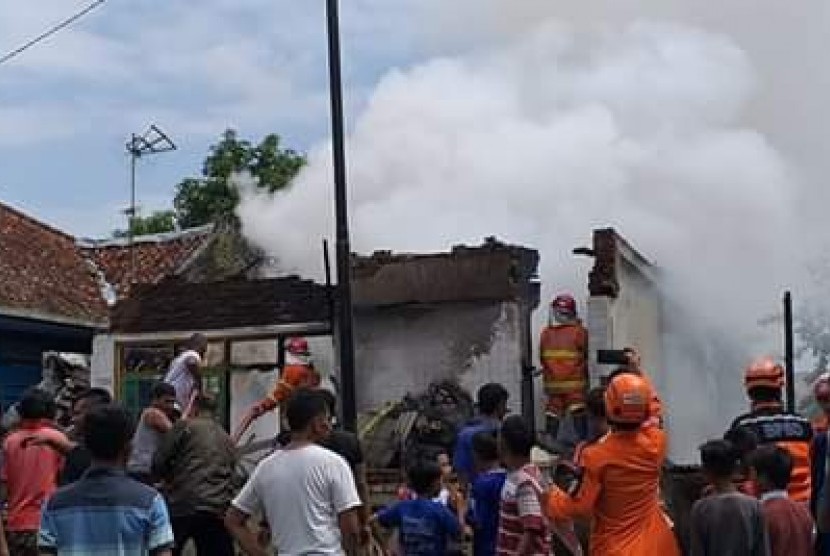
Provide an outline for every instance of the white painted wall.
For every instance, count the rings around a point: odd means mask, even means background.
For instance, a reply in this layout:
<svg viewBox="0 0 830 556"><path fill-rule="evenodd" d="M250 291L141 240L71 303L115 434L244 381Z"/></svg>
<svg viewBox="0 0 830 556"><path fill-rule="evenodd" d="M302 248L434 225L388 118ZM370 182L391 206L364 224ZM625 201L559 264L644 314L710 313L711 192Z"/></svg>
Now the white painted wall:
<svg viewBox="0 0 830 556"><path fill-rule="evenodd" d="M387 309L361 310L355 314L357 400L358 411L365 411L382 406L385 402L399 400L407 393L420 393L431 382L442 379L455 379L474 396L478 388L488 382L501 382L510 392L510 409L518 413L521 407L520 383L521 375L520 310L516 303L447 303L434 306L399 307Z"/></svg>
<svg viewBox="0 0 830 556"><path fill-rule="evenodd" d="M598 297L589 297L587 304L587 324L591 351L590 364L592 384L598 384L600 377L607 375L614 370L615 366L601 365L596 362L596 351L602 349L621 349L628 346L637 347L641 355L644 368L658 389L666 383L664 372L664 353L662 339L662 311L661 298L657 288L640 275L632 264L623 264L618 275L620 289L618 298Z"/></svg>
<svg viewBox="0 0 830 556"><path fill-rule="evenodd" d="M90 383L92 387L97 387L104 388L114 394L115 374L115 344L114 337L109 334L98 334L93 339L93 351L91 359L90 373Z"/></svg>

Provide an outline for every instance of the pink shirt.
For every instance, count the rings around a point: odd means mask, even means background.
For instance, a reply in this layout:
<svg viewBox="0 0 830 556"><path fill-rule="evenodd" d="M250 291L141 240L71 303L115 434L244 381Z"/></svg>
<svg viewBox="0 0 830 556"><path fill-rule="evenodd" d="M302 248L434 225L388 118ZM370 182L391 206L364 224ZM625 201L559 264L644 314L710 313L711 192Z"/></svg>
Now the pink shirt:
<svg viewBox="0 0 830 556"><path fill-rule="evenodd" d="M65 436L46 421L23 420L19 429L8 435L3 444L3 463L0 469L0 477L6 485L8 494L8 514L7 529L11 531L37 531L40 526L40 515L44 500L57 490L58 476L63 464L63 457L51 448L43 446L24 445L24 440L36 434L40 436L49 436L66 441Z"/></svg>

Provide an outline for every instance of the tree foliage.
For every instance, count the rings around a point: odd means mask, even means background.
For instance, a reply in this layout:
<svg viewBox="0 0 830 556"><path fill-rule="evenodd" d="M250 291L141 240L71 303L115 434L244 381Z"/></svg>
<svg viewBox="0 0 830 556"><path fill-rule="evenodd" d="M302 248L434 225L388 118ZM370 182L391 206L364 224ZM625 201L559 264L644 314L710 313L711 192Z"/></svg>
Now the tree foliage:
<svg viewBox="0 0 830 556"><path fill-rule="evenodd" d="M268 134L257 146L238 138L235 131L230 129L225 131L220 141L211 147L210 152L203 165L201 177L185 179L177 185L174 204L178 225L183 228L197 226L224 219L235 221L234 212L240 200L240 194L232 179L233 174L249 173L260 188L273 193L287 186L305 164L305 157L290 149L282 149L278 134Z"/></svg>
<svg viewBox="0 0 830 556"><path fill-rule="evenodd" d="M176 187L173 202L174 210L157 211L145 217L138 215L132 219L131 228L134 236L158 233L194 227L221 221L236 223L235 210L240 200L240 193L234 183L233 175L247 173L253 178L258 188L273 193L287 187L306 162L305 156L292 150L281 147L281 138L275 134L266 135L260 143L255 145L244 139L240 139L234 130L228 129L222 135L219 141L210 147L210 151L203 164L200 177L186 177ZM123 230L114 231L114 237L128 237L128 232Z"/></svg>
<svg viewBox="0 0 830 556"><path fill-rule="evenodd" d="M156 211L145 217L138 215L132 218L130 222L129 231L125 230L116 230L113 235L117 238L124 238L129 237L130 233L134 236L139 236L163 233L172 231L176 229L176 216L174 211L170 210Z"/></svg>

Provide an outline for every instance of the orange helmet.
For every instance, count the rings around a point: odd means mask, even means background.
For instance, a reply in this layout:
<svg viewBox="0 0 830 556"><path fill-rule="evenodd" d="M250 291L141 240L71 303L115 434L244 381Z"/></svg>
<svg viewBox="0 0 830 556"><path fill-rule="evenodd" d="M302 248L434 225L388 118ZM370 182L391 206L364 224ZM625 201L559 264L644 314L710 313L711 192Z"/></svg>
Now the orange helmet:
<svg viewBox="0 0 830 556"><path fill-rule="evenodd" d="M744 383L747 390L757 387L765 387L779 389L783 387L785 382L785 375L783 367L777 363L770 357L763 357L752 362L746 369Z"/></svg>
<svg viewBox="0 0 830 556"><path fill-rule="evenodd" d="M650 389L647 382L639 375L627 372L616 375L608 385L605 392L605 403L607 419L610 423L632 424L636 425L644 422L649 418Z"/></svg>
<svg viewBox="0 0 830 556"><path fill-rule="evenodd" d="M286 349L290 354L300 356L306 356L310 354L309 343L305 338L299 337L293 337L288 340L286 344Z"/></svg>
<svg viewBox="0 0 830 556"><path fill-rule="evenodd" d="M830 376L823 374L815 383L813 389L815 397L817 401L823 402L830 401Z"/></svg>

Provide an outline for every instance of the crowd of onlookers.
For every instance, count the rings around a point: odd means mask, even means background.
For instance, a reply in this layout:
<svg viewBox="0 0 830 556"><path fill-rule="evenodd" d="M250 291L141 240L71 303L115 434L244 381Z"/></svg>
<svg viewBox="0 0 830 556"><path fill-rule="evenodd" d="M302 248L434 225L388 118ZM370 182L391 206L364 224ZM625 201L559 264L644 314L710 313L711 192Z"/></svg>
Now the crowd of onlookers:
<svg viewBox="0 0 830 556"><path fill-rule="evenodd" d="M197 396L189 419L177 419L174 388L163 382L153 387L151 403L136 422L124 408L114 403L107 390L92 388L80 394L73 402L70 430L63 432L54 424L55 403L44 390L28 390L17 405L20 421L6 437L3 446L2 479L5 487L6 513L5 533L0 539L0 554L27 556L45 553L72 554L179 554L184 543L192 538L201 554L234 554L233 542L223 523L224 513L237 487L233 481L236 451L228 435L214 418L215 402L207 396Z"/></svg>
<svg viewBox="0 0 830 556"><path fill-rule="evenodd" d="M399 487L397 500L381 508L371 508L360 443L355 434L335 428L336 398L325 389L297 388L281 412L288 431L279 435L274 448L247 477L238 467L238 449L217 418L215 399L199 393L190 398L186 415L180 414L176 388L165 382L153 386L149 405L135 419L104 390L92 388L73 400L70 427L62 431L54 422L55 404L48 394L35 388L26 392L17 407L21 420L3 441L2 480L5 487L6 519L0 541L0 556L52 554L87 555L179 555L190 541L199 555L270 554L358 554L369 549L399 556L472 554L479 556L582 554L577 531L589 531L590 553L599 556L677 555L681 551L661 500L660 480L668 439L662 428L662 409L649 382L628 371L614 376L587 395L587 437L549 473L543 473L530 458L537 439L531 426L520 416L508 415L508 391L499 384L484 384L477 393L478 416L460 430L452 450L422 448L405 460L406 484ZM753 399L753 411L739 418L724 438L701 446L702 469L708 486L691 511L688 548L692 555L806 556L814 554L820 486L810 471L809 456L816 462L827 455L808 450L807 470L797 456L812 437L799 416L776 413L770 401ZM794 444L768 441L777 434ZM830 383L825 403L830 410Z"/></svg>
<svg viewBox="0 0 830 556"><path fill-rule="evenodd" d="M175 389L165 382L153 386L150 403L136 420L104 390L93 388L82 393L73 401L71 426L63 431L54 423L55 404L47 393L35 388L26 392L17 407L21 420L4 440L2 470L7 516L0 542L0 555L77 554L180 554L189 540L199 555L234 555L237 547L247 554L268 554L272 546L281 554L355 554L374 544L393 554L463 554L465 542L473 539L475 554L513 553L517 553L512 531L528 530L527 553L547 550L548 542L541 502L541 478L529 459L534 436L520 417L505 417L508 392L498 384L485 385L478 394L481 417L462 431L454 455L444 450L422 453L408 463L407 484L399 490L397 502L373 514L369 508L361 448L355 434L333 428L336 398L324 389L297 390L283 411L289 431L280 435L278 448L260 462L244 484L237 472L237 449L216 418L215 400L202 394L194 397L187 418L179 418ZM511 494L502 502L504 486Z"/></svg>

